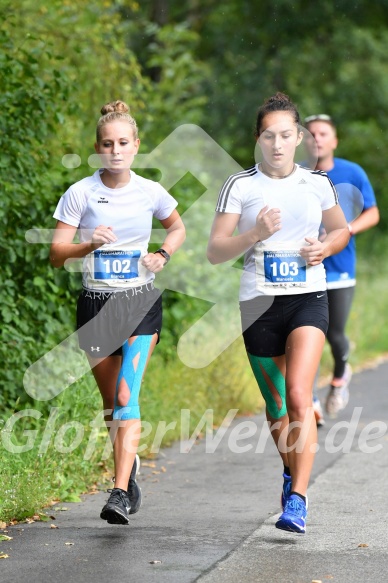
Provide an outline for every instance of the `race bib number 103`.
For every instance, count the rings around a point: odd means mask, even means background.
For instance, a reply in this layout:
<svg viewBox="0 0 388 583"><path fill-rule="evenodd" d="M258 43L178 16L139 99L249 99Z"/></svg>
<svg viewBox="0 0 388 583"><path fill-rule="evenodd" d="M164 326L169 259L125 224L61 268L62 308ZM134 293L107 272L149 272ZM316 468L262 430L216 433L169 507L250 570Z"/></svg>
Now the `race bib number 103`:
<svg viewBox="0 0 388 583"><path fill-rule="evenodd" d="M139 276L139 261L141 254L141 250L96 250L94 253L94 278L100 280L109 280L114 279L127 280L135 278Z"/></svg>
<svg viewBox="0 0 388 583"><path fill-rule="evenodd" d="M300 285L306 283L306 262L300 255L300 254L294 251L280 250L276 251L273 250L269 251L264 251L264 263L265 283L270 285L283 284Z"/></svg>

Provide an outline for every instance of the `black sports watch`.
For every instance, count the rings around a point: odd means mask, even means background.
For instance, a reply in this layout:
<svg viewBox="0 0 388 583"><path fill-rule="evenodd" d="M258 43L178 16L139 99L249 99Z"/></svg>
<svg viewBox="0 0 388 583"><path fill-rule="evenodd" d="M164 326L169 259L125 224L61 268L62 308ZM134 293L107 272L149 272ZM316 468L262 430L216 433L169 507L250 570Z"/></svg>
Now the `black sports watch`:
<svg viewBox="0 0 388 583"><path fill-rule="evenodd" d="M162 248L159 248L158 250L154 252L155 254L159 253L160 254L165 258L166 262L165 264L169 261L171 257L169 253Z"/></svg>

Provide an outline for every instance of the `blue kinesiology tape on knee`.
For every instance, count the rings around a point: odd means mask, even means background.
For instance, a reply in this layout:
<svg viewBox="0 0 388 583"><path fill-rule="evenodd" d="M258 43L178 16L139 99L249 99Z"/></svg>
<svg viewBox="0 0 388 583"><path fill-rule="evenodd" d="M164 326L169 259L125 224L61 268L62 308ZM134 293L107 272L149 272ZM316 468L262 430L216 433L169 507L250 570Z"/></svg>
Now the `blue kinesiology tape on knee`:
<svg viewBox="0 0 388 583"><path fill-rule="evenodd" d="M122 363L117 382L113 418L125 420L132 419L140 419L139 396L142 378L144 373L152 340L152 335L139 335L130 346L126 340L122 347L123 352ZM119 386L122 379L124 379L129 389L130 393L129 402L124 406L117 405L117 399Z"/></svg>
<svg viewBox="0 0 388 583"><path fill-rule="evenodd" d="M285 378L271 357L260 357L252 355L248 353L248 355L252 369L259 386L261 392L266 403L267 409L272 418L280 418L287 413L286 404L286 395ZM272 388L268 383L265 374L271 380ZM274 393L274 388L276 391L276 396Z"/></svg>

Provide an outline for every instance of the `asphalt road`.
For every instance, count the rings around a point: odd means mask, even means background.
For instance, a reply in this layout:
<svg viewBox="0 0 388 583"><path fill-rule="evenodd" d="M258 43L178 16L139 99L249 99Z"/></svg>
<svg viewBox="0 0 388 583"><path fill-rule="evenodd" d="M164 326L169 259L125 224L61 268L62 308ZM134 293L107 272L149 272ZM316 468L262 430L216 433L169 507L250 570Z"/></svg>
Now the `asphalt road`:
<svg viewBox="0 0 388 583"><path fill-rule="evenodd" d="M309 515L306 535L294 535L275 529L274 524L279 513L282 468L272 441L267 435L264 415L236 420L219 436L219 443L203 438L190 448L186 442L161 451L157 460L143 464L139 480L143 493L143 505L139 513L133 515L129 526L110 526L98 516L108 495L104 492L86 496L82 503L59 505L50 511L56 520L15 525L6 529L13 540L0 542L0 551L10 556L0 561L0 583L97 583L111 581L118 583L309 583L316 581L335 583L385 583L387 579L388 553L387 531L388 401L387 381L388 362L354 375L351 384L351 399L347 408L334 420L329 420L319 431L319 446L309 492Z"/></svg>

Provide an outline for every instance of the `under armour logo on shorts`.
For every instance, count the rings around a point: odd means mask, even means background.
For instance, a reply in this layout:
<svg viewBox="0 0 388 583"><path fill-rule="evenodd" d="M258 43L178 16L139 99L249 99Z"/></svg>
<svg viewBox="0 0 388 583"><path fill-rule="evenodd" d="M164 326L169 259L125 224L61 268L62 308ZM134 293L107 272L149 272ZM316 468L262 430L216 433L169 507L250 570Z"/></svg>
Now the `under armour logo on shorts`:
<svg viewBox="0 0 388 583"><path fill-rule="evenodd" d="M97 351L98 352L100 351L100 347L98 346L99 347L95 347L91 346L91 352Z"/></svg>

